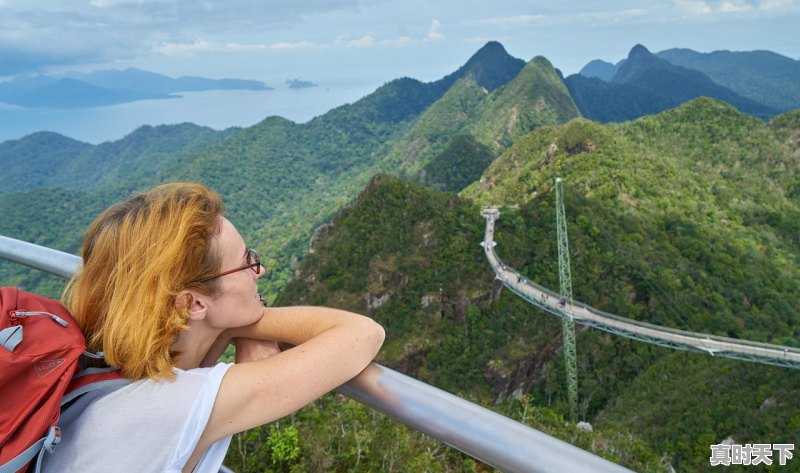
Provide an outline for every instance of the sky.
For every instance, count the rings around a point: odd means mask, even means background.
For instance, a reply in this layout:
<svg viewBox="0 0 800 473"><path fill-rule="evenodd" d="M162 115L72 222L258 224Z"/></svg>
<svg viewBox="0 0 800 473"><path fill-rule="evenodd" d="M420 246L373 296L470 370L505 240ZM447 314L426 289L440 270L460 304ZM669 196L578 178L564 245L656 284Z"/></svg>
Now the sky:
<svg viewBox="0 0 800 473"><path fill-rule="evenodd" d="M794 30L800 23L800 0L615 0L611 1L461 0L113 0L0 0L0 77L7 79L21 74L120 69L135 67L175 77L183 75L260 80L273 87L295 77L323 85L360 79L380 84L404 76L432 82L454 71L489 40L500 41L511 55L526 60L542 55L566 75L575 73L594 58L614 63L626 57L631 48L640 43L653 52L679 47L701 52L769 50L794 59L800 58L800 36Z"/></svg>

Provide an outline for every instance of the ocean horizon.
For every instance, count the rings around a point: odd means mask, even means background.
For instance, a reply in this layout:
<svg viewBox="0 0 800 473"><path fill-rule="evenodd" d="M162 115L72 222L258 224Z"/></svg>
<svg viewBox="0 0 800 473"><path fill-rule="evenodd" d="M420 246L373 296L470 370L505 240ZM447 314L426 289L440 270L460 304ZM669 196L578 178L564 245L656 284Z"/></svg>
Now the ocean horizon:
<svg viewBox="0 0 800 473"><path fill-rule="evenodd" d="M143 125L155 126L184 123L188 122L218 130L234 127L250 127L271 116L279 116L297 123L304 123L339 106L354 102L377 89L382 84L364 83L346 83L294 89L283 87L260 91L246 90L219 90L177 93L181 98L135 101L110 106L70 109L24 108L0 103L0 143L21 138L35 132L46 131L54 132L82 142L96 144L121 139Z"/></svg>

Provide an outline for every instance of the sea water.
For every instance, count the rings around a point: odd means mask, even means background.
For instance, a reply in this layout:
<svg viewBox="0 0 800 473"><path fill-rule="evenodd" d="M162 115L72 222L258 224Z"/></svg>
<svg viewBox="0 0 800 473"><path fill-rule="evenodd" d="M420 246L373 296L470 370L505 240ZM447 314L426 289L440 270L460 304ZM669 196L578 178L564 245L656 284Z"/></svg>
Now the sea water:
<svg viewBox="0 0 800 473"><path fill-rule="evenodd" d="M260 91L244 90L220 90L178 93L179 98L137 101L109 106L74 109L23 108L0 103L0 142L20 138L38 131L52 131L77 140L93 144L120 139L142 125L178 124L188 122L218 130L234 126L249 127L271 116L279 116L298 123L303 123L336 107L356 101L372 92L382 84L363 82L294 89L283 87Z"/></svg>

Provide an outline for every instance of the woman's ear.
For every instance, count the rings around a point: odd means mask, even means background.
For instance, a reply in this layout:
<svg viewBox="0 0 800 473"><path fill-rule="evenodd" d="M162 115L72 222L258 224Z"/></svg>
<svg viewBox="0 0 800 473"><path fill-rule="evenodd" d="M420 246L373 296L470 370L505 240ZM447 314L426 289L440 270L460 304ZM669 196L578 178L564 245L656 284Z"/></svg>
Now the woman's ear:
<svg viewBox="0 0 800 473"><path fill-rule="evenodd" d="M186 310L188 307L188 318L191 320L199 320L204 319L207 313L208 304L205 296L194 291L184 290L177 295L175 301L175 307L179 310Z"/></svg>

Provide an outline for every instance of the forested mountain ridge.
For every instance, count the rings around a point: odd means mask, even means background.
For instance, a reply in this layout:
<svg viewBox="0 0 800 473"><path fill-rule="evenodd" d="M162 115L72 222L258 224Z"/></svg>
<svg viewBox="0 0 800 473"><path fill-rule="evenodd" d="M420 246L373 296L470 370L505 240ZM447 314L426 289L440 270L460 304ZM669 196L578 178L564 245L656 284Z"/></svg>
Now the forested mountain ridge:
<svg viewBox="0 0 800 473"><path fill-rule="evenodd" d="M765 119L778 114L777 110L740 95L724 86L717 84L702 72L677 66L650 53L644 46L636 45L630 52L627 59L616 68L616 73L610 82L577 74L568 77L564 80L583 117L603 122L620 122L634 119L644 115L657 113L679 105L693 98L707 96L730 103L743 112Z"/></svg>
<svg viewBox="0 0 800 473"><path fill-rule="evenodd" d="M387 161L394 163L396 168L408 175L414 175L418 170L429 162L449 144L451 140L466 128L472 115L480 104L489 93L487 89L481 86L470 77L466 77L456 82L439 100L426 110L400 140L387 153Z"/></svg>
<svg viewBox="0 0 800 473"><path fill-rule="evenodd" d="M768 51L737 52L733 51L716 51L708 53L698 53L692 50L675 48L656 53L656 55L676 65L703 72L714 81L740 94L777 110L784 111L800 108L800 83L797 79L800 75L800 60L793 59Z"/></svg>
<svg viewBox="0 0 800 473"><path fill-rule="evenodd" d="M443 90L450 89L457 80L469 77L486 90L492 92L515 78L525 65L525 61L509 55L501 44L495 41L489 41L479 50L461 67L456 71L435 82L438 87Z"/></svg>
<svg viewBox="0 0 800 473"><path fill-rule="evenodd" d="M143 100L172 99L180 97L156 92L147 92L127 89L102 87L69 78L61 78L52 83L47 84L33 90L20 93L13 90L7 92L8 84L0 84L0 99L7 104L28 108L72 109L112 105L134 101Z"/></svg>
<svg viewBox="0 0 800 473"><path fill-rule="evenodd" d="M487 169L481 179L463 191L459 199L386 176L373 181L352 206L340 212L320 238L276 303L328 304L368 313L385 325L388 336L380 361L444 389L480 399L483 404L505 405L526 392L533 401L532 408L567 413L559 319L538 311L497 284L480 247L484 224L478 212L481 204L502 204L495 240L502 259L536 282L558 289L553 178L564 178L575 298L606 311L666 326L799 347L800 267L800 203L795 192L800 111L783 115L766 124L716 100L697 99L678 108L623 124L605 126L579 118L564 125L540 127L516 142ZM708 470L709 446L730 437L739 443L792 442L800 415L800 377L792 370L671 350L580 327L577 338L581 416L607 435L612 432L642 439L648 447L630 449L622 462L640 471L694 471Z"/></svg>
<svg viewBox="0 0 800 473"><path fill-rule="evenodd" d="M266 90L270 88L257 81L233 79L224 79L218 80L199 77L183 76L176 79L166 76L133 68L122 70L108 70L89 72L71 72L55 75L34 75L17 77L9 81L0 83L0 102L26 107L68 108L82 108L109 105L147 99L158 99L181 98L173 93L206 90L235 89Z"/></svg>
<svg viewBox="0 0 800 473"><path fill-rule="evenodd" d="M0 166L4 171L5 183L0 188L0 194L59 185L63 171L69 162L93 146L52 132L37 132L17 140L11 140L0 143Z"/></svg>
<svg viewBox="0 0 800 473"><path fill-rule="evenodd" d="M463 110L453 108L454 96L461 97L465 87L474 94L476 73L497 86L499 80L511 77L517 67L501 46L490 43L475 54L457 73L431 83L425 83L405 78L388 83L358 102L338 108L303 125L276 118L269 119L197 155L181 177L204 181L218 188L233 179L240 183L229 196L235 202L248 203L229 207L237 221L242 221L245 233L276 244L263 252L273 263L276 272L287 270L290 258L300 252L306 239L297 234L307 235L339 208L349 202L376 172L404 173L404 166L397 162L391 148L409 140L405 130L425 128L438 113L440 122L457 122L463 113L472 122L475 135L507 145L524 132L541 123L553 123L564 115L558 102L551 103L550 82L539 82L544 78L560 85L556 73L545 59L538 59L522 68L511 81L490 93L489 98L500 97L498 101L488 102L489 108L468 99ZM502 128L477 129L477 123L485 127L493 122L479 120L488 109L498 117L521 117L516 121L505 119ZM503 75L496 71L492 80L483 72L497 62L508 64L508 70ZM560 101L572 104L562 83ZM442 133L446 144L459 128ZM425 155L412 153L414 160L425 163ZM537 122L531 113L538 113L544 117ZM259 180L247 179L254 174L262 176ZM578 114L574 106L567 113ZM544 73L538 71L549 66L549 71ZM535 101L528 102L535 92ZM442 88L452 83L448 91Z"/></svg>
<svg viewBox="0 0 800 473"><path fill-rule="evenodd" d="M581 417L595 424L595 433L582 433L562 421L566 411L559 320L538 312L496 283L480 247L484 227L478 211L481 204L503 204L496 237L499 256L533 280L553 289L558 287L552 188L555 176L565 178L575 297L606 311L667 326L790 345L798 345L800 197L800 112L788 112L765 123L716 100L697 99L674 109L612 126L581 120L549 60L536 57L505 82L465 72L429 84L407 78L389 82L370 95L301 125L273 116L252 127L212 133L187 126L172 140L170 128L144 129L125 140L94 147L47 133L0 144L0 156L21 181L38 170L26 166L25 149L41 164L76 163L72 168L53 167L62 179L45 175L41 186L0 195L0 233L75 253L86 224L112 201L161 182L190 178L213 186L224 196L230 216L248 242L263 254L272 279L261 278L262 290L278 304L303 302L349 308L372 315L387 327L388 339L379 361L642 471L701 471L708 468L709 445L731 437L739 443L793 443L800 423L799 382L793 371L653 347L588 329L578 330ZM257 470L485 471L482 467L359 406L330 395L308 411L242 439ZM461 194L443 193L381 173L400 173L390 152L409 138L411 130L431 131L433 153L407 156L427 182ZM63 281L0 261L0 281L57 296ZM279 442L295 442L300 456L281 458ZM62 157L47 153L49 139L64 149ZM307 255L309 234L322 224ZM509 120L530 111L531 122ZM470 71L490 71L473 60ZM495 56L512 70L517 62Z"/></svg>
<svg viewBox="0 0 800 473"><path fill-rule="evenodd" d="M495 93L491 94L481 105L469 129L476 139L487 146L498 154L505 150L520 137L539 126L559 124L581 115L556 70L546 58L538 56L529 61L515 78Z"/></svg>
<svg viewBox="0 0 800 473"><path fill-rule="evenodd" d="M509 56L499 43L489 43L471 57L459 70L437 81L426 83L408 78L394 80L354 103L341 106L304 124L297 124L279 117L270 117L251 127L210 134L204 146L194 146L193 140L179 141L166 146L154 131L149 135L152 152L139 155L125 153L139 148L128 144L128 138L90 148L72 160L81 165L63 168L64 173L49 180L50 184L85 189L87 193L65 193L68 197L82 200L102 198L104 205L134 189L143 189L164 181L193 180L211 185L225 196L231 218L249 239L270 243L259 247L270 273L269 288L272 294L286 280L292 259L300 257L314 228L328 219L338 209L352 200L376 172L400 172L394 162L387 158L388 151L423 114L460 80L481 80L486 87L494 88L520 74L522 62ZM34 241L53 241L34 230L8 233L7 229L20 227L21 222L10 221L0 225L0 233L12 236L23 234ZM21 161L11 161L11 165L24 166L17 174L35 173ZM65 216L52 215L49 220L63 218L63 226L70 227L74 224ZM59 247L71 250L77 248L78 241L67 241ZM27 197L46 200L46 196L35 194ZM125 176L121 186L114 176ZM110 179L97 178L100 173L106 173ZM0 197L0 210L6 204ZM33 224L42 233L48 231Z"/></svg>
<svg viewBox="0 0 800 473"><path fill-rule="evenodd" d="M118 87L135 90L168 94L182 92L210 90L233 89L266 90L270 88L260 81L227 78L223 79L211 79L195 76L182 76L175 78L135 68L127 68L123 70L103 70L85 73L77 72L66 73L65 76L101 87Z"/></svg>
<svg viewBox="0 0 800 473"><path fill-rule="evenodd" d="M616 73L617 69L624 59L616 64L612 64L603 60L595 59L586 64L579 72L579 75L589 78L597 78L607 82L611 81Z"/></svg>
<svg viewBox="0 0 800 473"><path fill-rule="evenodd" d="M438 192L390 175L377 175L351 205L339 212L320 234L290 282L277 298L275 304L327 304L368 314L383 324L389 334L378 362L484 405L502 406L503 413L592 450L641 471L658 471L659 456L628 433L618 430L603 431L595 436L581 436L574 426L565 428L561 416L548 408L534 408L520 384L520 366L534 368L536 355L555 352L560 342L552 335L561 325L555 318L537 317L534 309L500 290L478 244L484 229L478 206L451 193ZM444 450L434 455L428 468L439 471L462 471L464 457ZM380 455L396 456L395 447L382 447L382 439L369 436L367 442L365 461L373 468L380 466ZM334 461L336 471L342 470L335 454L309 450L301 461L313 464ZM309 407L293 425L305 436L314 436L303 420L318 409ZM397 438L412 437L414 443L423 436L406 431Z"/></svg>
<svg viewBox="0 0 800 473"><path fill-rule="evenodd" d="M458 136L468 135L497 156L521 136L541 125L555 125L579 116L579 112L554 68L544 57L536 57L525 65L513 79L493 91L486 90L469 75L454 84L443 97L426 110L403 137L389 152L386 159L390 169L400 169L404 174L413 176L438 156L441 162L441 152Z"/></svg>
<svg viewBox="0 0 800 473"><path fill-rule="evenodd" d="M419 171L418 181L425 185L438 190L458 192L477 179L495 158L494 152L489 148L476 140L471 134L460 134L451 140L445 149L438 154Z"/></svg>
<svg viewBox="0 0 800 473"><path fill-rule="evenodd" d="M0 194L33 189L59 187L74 189L98 188L107 185L114 186L123 181L142 183L156 182L160 173L169 172L174 157L189 150L201 148L222 140L237 132L237 128L218 131L188 123L176 125L143 126L121 139L96 145L79 142L52 132L41 132L32 134L18 140L11 140L0 144L0 163L7 181L0 190Z"/></svg>
<svg viewBox="0 0 800 473"><path fill-rule="evenodd" d="M800 61L769 51L729 51L725 50L701 53L688 49L674 48L655 53L655 56L668 61L674 65L701 72L714 82L740 95L777 111L782 112L800 108L800 83L797 79L800 75ZM589 61L580 71L579 75L585 78L597 78L610 83L617 72L625 63L627 59L623 59L614 64L600 60Z"/></svg>

